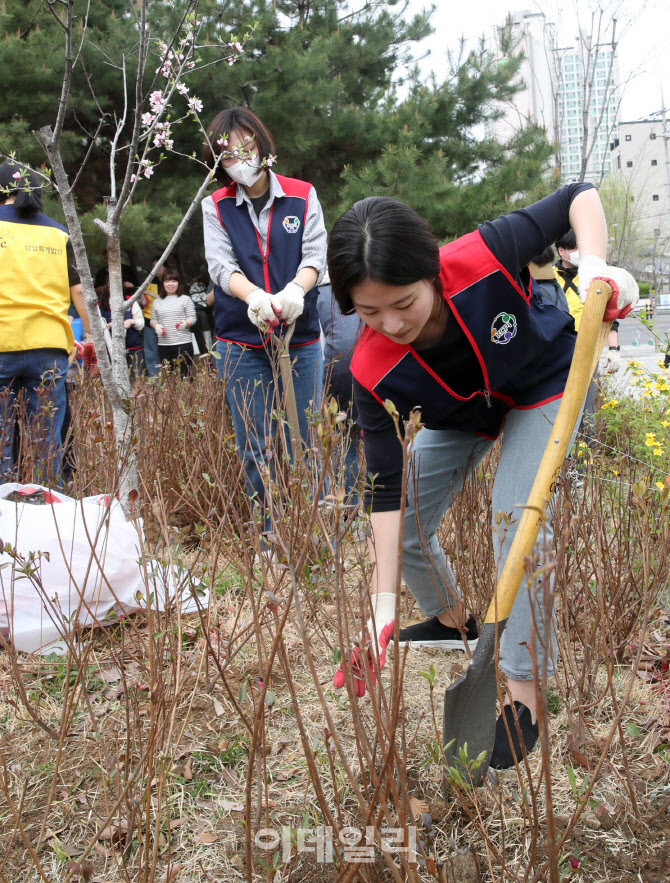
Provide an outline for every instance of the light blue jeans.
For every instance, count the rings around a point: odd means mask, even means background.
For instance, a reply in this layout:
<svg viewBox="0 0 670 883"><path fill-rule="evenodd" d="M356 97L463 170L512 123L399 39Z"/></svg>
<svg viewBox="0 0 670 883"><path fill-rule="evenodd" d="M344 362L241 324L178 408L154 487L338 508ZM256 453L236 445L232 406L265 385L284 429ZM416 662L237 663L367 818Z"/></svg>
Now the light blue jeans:
<svg viewBox="0 0 670 883"><path fill-rule="evenodd" d="M265 507L265 489L259 469L268 460L264 439L273 439L278 425L274 413L278 407L276 391L281 399L283 392L278 364L270 349L249 347L217 340L217 351L221 357L216 363L219 376L226 379L226 401L232 416L237 448L245 473L248 493ZM323 379L323 358L320 340L306 345L290 347L293 366L293 380L301 437L306 443L309 432L309 413L320 410ZM278 378L279 389L275 391L275 372ZM269 520L266 513L265 529L269 529Z"/></svg>
<svg viewBox="0 0 670 883"><path fill-rule="evenodd" d="M160 366L160 357L158 347L158 338L155 330L146 322L143 335L144 362L147 373L150 377L156 376L159 372Z"/></svg>
<svg viewBox="0 0 670 883"><path fill-rule="evenodd" d="M62 349L41 348L32 350L0 352L0 404L1 436L3 440L2 467L0 471L0 481L7 482L13 480L14 459L13 454L16 415L14 409L15 398L22 390L25 397L28 433L40 436L38 455L38 479L45 484L52 484L58 488L62 487L62 430L66 407L66 377L68 369L68 354Z"/></svg>
<svg viewBox="0 0 670 883"><path fill-rule="evenodd" d="M436 533L444 515L453 503L467 478L495 443L471 433L424 429L419 430L413 449L413 463L408 480L408 501L404 525L403 578L425 616L438 615L454 605L460 594L453 572L438 542ZM492 523L494 554L500 575L547 443L560 400L534 409L510 411L505 420L501 454L493 486L492 513L511 513L513 520L509 525ZM528 588L524 582L520 587L501 640L500 668L514 680L533 680L530 651L532 609ZM535 607L535 620L538 637L536 648L538 665L542 666L542 644L547 624L543 622L541 593L537 595ZM551 546L553 535L550 518L538 539L538 547ZM555 636L552 624L549 631L555 657ZM547 673L553 673L552 658L547 659Z"/></svg>

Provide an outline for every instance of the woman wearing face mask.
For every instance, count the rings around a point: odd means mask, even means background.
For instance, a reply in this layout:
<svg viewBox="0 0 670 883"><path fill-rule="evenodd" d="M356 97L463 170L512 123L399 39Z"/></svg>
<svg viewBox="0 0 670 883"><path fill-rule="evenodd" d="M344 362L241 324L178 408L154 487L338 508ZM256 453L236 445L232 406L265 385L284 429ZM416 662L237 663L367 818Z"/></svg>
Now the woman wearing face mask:
<svg viewBox="0 0 670 883"><path fill-rule="evenodd" d="M344 314L355 311L367 327L361 333L351 363L360 426L363 431L367 473L375 477L374 490L366 492L366 508L371 506L372 616L366 632L372 636L365 658L356 648L345 665L352 664L356 693L365 692L364 668L376 655L381 668L393 629L401 516L403 457L395 426L383 403L391 400L404 420L418 406L423 425L412 446L412 473L407 483L403 539L402 576L427 620L399 630L400 645L453 649L478 640L477 624L468 613L436 535L444 514L499 435L503 435L492 500L494 560L501 571L549 437L566 381L576 340L571 316L543 300L528 273L527 263L573 225L583 249L579 292L584 299L592 278L607 278L614 290L613 314L625 315L638 298L637 286L627 271L606 265L607 229L598 193L591 184L570 184L539 202L482 225L476 230L440 248L421 219L411 208L388 198L372 197L359 201L335 223L329 238L328 264L333 294ZM526 751L532 750L538 736L536 690L530 649L532 620L537 628L537 662L541 672L543 650L552 673L551 622L544 631L542 599L532 602L524 586L519 590L501 641L499 663L507 678L508 703L514 702ZM498 721L492 767L510 767L521 753L510 705ZM346 675L341 667L334 679L335 687L344 687ZM505 719L516 742L513 752L508 740ZM551 543L551 524L546 524L546 542Z"/></svg>
<svg viewBox="0 0 670 883"><path fill-rule="evenodd" d="M302 438L306 440L308 428L306 410L312 406L318 410L323 370L316 286L323 274L327 239L321 207L313 187L307 182L276 175L270 168L274 161L274 142L264 125L248 108L236 107L220 112L207 129L209 140L202 158L213 168L220 153L224 153L215 173L221 187L202 202L205 249L210 277L214 283L214 303L219 375L227 379L226 400L232 414L238 450L244 466L249 492L259 504L264 502L264 490L259 468L264 456L265 440L274 436L274 379L277 367L269 335L281 335L289 324L296 323L291 343L295 394ZM267 513L264 526L269 529Z"/></svg>

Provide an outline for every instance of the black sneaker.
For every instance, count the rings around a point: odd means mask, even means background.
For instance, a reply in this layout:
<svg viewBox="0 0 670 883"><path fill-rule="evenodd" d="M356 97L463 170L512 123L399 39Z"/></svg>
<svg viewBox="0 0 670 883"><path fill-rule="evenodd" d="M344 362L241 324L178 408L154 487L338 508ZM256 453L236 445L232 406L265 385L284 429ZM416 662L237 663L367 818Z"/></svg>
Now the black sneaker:
<svg viewBox="0 0 670 883"><path fill-rule="evenodd" d="M399 630L399 647L404 647L409 643L416 648L420 647L465 650L463 637L457 628L447 627L440 622L437 615L423 622ZM470 650L474 650L478 641L478 630L475 618L471 615L463 628Z"/></svg>
<svg viewBox="0 0 670 883"><path fill-rule="evenodd" d="M490 762L491 767L499 770L515 766L515 755L519 763L523 763L523 753L520 747L518 731L511 705L504 705L502 714L497 719L494 746ZM535 746L539 735L538 723L533 724L530 710L519 701L514 702L526 754L530 753ZM505 728L504 718L506 719L512 739L512 746Z"/></svg>

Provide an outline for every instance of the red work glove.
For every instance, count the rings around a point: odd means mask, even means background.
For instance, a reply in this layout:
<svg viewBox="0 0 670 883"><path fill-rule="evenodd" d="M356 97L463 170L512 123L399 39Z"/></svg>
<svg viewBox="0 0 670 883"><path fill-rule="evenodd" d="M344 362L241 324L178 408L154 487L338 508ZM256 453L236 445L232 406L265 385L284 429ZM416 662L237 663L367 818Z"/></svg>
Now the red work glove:
<svg viewBox="0 0 670 883"><path fill-rule="evenodd" d="M175 328L179 331L183 331L188 330L189 326L187 320L181 320L175 324Z"/></svg>
<svg viewBox="0 0 670 883"><path fill-rule="evenodd" d="M73 348L75 352L75 359L83 359L85 346L80 342L75 340L73 344Z"/></svg>
<svg viewBox="0 0 670 883"><path fill-rule="evenodd" d="M365 666L367 665L372 685L376 685L375 657L380 670L384 667L386 660L386 648L393 637L395 614L395 593L384 593L372 595L373 616L368 621L365 634L361 642L364 648L355 646L351 650L348 658L340 664L333 678L333 684L336 689L344 688L346 678L346 667L351 665L355 693L360 699L365 693ZM373 618L376 627L373 629ZM375 630L377 639L375 644Z"/></svg>
<svg viewBox="0 0 670 883"><path fill-rule="evenodd" d="M83 365L85 370L89 370L94 367L97 367L97 358L93 343L87 341L83 349Z"/></svg>
<svg viewBox="0 0 670 883"><path fill-rule="evenodd" d="M162 337L166 334L165 330L161 324L157 323L154 327L154 331L155 330L158 337Z"/></svg>

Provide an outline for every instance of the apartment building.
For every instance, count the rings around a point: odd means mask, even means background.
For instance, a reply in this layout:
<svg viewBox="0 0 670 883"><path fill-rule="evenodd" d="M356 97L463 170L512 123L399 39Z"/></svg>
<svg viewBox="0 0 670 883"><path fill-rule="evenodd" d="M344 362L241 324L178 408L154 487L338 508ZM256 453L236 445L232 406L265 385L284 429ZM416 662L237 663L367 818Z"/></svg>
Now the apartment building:
<svg viewBox="0 0 670 883"><path fill-rule="evenodd" d="M670 236L670 222L668 218L670 189L670 169L668 162L670 129L664 123L662 111L644 119L619 122L617 136L611 141L610 160L612 175L619 175L628 183L630 193L636 204L636 217L644 226L651 237L665 239Z"/></svg>

